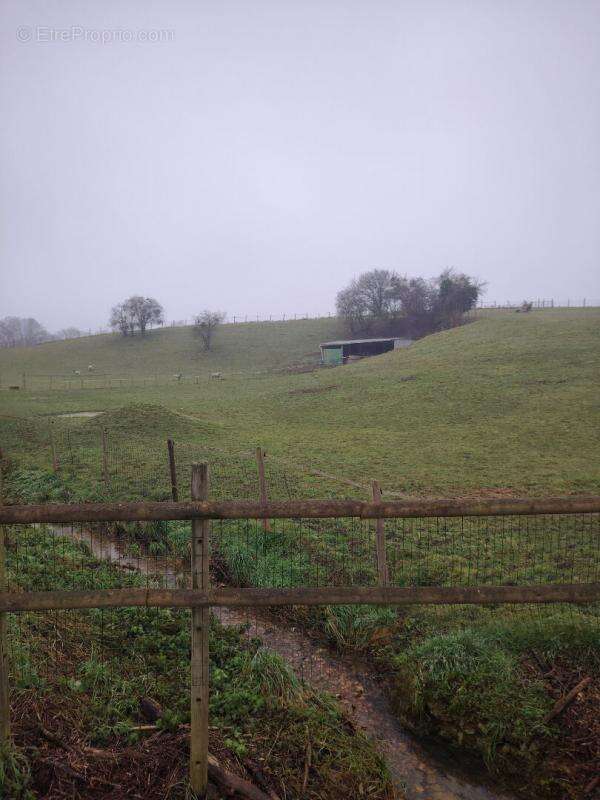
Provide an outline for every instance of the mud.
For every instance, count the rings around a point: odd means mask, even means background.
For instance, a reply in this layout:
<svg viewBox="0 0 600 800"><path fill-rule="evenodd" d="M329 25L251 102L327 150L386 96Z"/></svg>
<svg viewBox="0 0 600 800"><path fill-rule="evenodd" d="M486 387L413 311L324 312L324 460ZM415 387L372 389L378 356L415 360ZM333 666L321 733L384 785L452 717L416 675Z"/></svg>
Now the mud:
<svg viewBox="0 0 600 800"><path fill-rule="evenodd" d="M463 773L455 762L446 755L426 747L404 729L392 709L386 689L370 673L367 665L341 657L310 637L301 628L261 611L226 608L220 608L213 611L224 625L248 625L250 634L260 637L265 647L281 655L300 677L318 689L334 695L344 708L350 720L372 740L385 760L400 798L405 796L409 800L510 800L510 796ZM47 526L56 534L85 544L98 560L108 561L118 568L137 571L145 576L154 577L163 585L172 588L186 585L189 572L181 562L148 556L132 556L127 554L122 544L105 533L97 534L74 527Z"/></svg>

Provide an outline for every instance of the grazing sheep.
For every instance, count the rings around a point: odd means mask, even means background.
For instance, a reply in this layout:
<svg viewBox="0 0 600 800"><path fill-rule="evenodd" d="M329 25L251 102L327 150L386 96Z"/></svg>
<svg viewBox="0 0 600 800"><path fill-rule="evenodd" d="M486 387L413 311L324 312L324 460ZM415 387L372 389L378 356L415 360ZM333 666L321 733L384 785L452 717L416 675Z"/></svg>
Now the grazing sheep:
<svg viewBox="0 0 600 800"><path fill-rule="evenodd" d="M219 380L222 379L222 376L221 372L213 372L215 373L211 373L210 378Z"/></svg>
<svg viewBox="0 0 600 800"><path fill-rule="evenodd" d="M178 373L173 376L177 381L181 381L182 375L181 373Z"/></svg>
<svg viewBox="0 0 600 800"><path fill-rule="evenodd" d="M88 372L93 372L95 369L95 365L93 364L89 364L87 370L88 368Z"/></svg>
<svg viewBox="0 0 600 800"><path fill-rule="evenodd" d="M73 370L74 375L79 376L81 375L81 371L79 370Z"/></svg>

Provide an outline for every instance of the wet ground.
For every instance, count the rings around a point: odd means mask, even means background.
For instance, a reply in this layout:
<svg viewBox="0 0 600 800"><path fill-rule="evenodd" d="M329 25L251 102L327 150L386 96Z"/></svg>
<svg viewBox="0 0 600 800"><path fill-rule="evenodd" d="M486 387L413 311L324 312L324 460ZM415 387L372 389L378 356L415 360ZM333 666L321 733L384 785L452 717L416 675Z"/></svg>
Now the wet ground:
<svg viewBox="0 0 600 800"><path fill-rule="evenodd" d="M52 416L59 418L90 418L98 416L105 412L102 411L81 411L75 412L56 414Z"/></svg>
<svg viewBox="0 0 600 800"><path fill-rule="evenodd" d="M393 711L385 688L370 673L367 665L341 657L307 635L301 628L261 611L230 608L220 608L213 611L224 625L249 625L249 634L260 637L265 647L281 655L297 674L316 688L334 695L339 701L354 724L372 740L385 759L400 797L404 796L410 800L510 800L508 795L462 773L458 765L447 756L427 749L403 728ZM74 527L53 526L54 533L86 544L97 559L111 562L118 568L137 571L146 576L155 576L169 587L186 586L188 573L180 562L148 556L132 556L125 553L120 543L104 534L97 534Z"/></svg>

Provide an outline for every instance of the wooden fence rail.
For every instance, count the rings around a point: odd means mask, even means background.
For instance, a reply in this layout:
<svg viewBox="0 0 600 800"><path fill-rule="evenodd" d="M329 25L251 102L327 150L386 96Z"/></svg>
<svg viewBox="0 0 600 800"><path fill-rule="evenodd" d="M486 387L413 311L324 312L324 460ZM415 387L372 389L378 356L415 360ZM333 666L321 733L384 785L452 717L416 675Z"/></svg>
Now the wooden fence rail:
<svg viewBox="0 0 600 800"><path fill-rule="evenodd" d="M178 502L134 502L28 505L0 505L0 524L63 523L89 523L96 522L212 519L270 519L333 518L350 517L366 519L393 518L563 514L600 513L600 496L559 496L544 498L468 499L425 499L366 502L355 500L295 500L276 502L230 501Z"/></svg>
<svg viewBox="0 0 600 800"><path fill-rule="evenodd" d="M42 523L90 523L122 521L192 520L191 557L192 589L132 588L93 590L17 592L5 591L4 539L0 538L0 742L10 736L7 655L5 635L5 614L33 611L122 607L187 607L192 610L191 651L191 724L190 783L193 795L204 798L207 786L208 728L208 635L210 607L306 606L359 604L382 605L438 604L559 603L585 604L600 601L600 583L493 586L389 586L385 553L385 530L381 520L396 518L600 513L600 496L568 496L547 498L465 499L419 499L383 501L378 483L372 486L372 502L349 500L313 500L269 502L264 481L264 452L257 453L259 474L263 476L259 502L237 501L214 502L208 499L208 465L192 464L191 502L163 502L20 505L0 505L0 526ZM210 519L262 519L267 533L270 519L343 518L349 517L377 521L376 534L379 586L358 587L236 588L211 589L209 578L209 547ZM173 478L172 489L176 498L176 482Z"/></svg>
<svg viewBox="0 0 600 800"><path fill-rule="evenodd" d="M470 586L340 587L248 588L226 588L209 591L188 589L130 588L95 590L71 590L24 592L18 593L0 592L0 612L14 612L77 609L128 607L179 607L196 608L219 607L258 607L303 605L307 606L361 604L371 605L458 604L486 605L491 604L590 603L600 601L600 583L582 583L578 584L556 584L509 586Z"/></svg>

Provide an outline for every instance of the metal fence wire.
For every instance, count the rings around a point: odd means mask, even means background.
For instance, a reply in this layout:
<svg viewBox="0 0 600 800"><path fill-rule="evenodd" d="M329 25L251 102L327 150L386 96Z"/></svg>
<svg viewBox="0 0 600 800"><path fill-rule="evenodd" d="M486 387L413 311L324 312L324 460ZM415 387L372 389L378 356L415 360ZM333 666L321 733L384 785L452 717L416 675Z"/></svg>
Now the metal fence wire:
<svg viewBox="0 0 600 800"><path fill-rule="evenodd" d="M211 580L214 587L276 589L386 586L413 589L432 587L514 587L600 584L600 512L395 517L382 520L351 517L213 519L211 526ZM7 615L11 691L25 693L34 686L92 693L91 687L110 682L114 709L97 712L103 723L95 725L94 741L110 740L130 711L131 698L151 697L168 673L168 698L174 709L182 709L189 692L190 609L162 607L124 607L20 612ZM210 633L222 653L233 635L244 653L277 653L301 680L335 693L335 674L329 669L323 643L341 650L366 652L377 642L434 624L440 632L478 625L563 622L570 625L598 626L600 602L583 603L395 605L304 605L257 608L213 607ZM185 589L191 587L191 521L171 520L5 525L6 591L12 593L137 589ZM39 448L31 462L18 457L18 438L25 433L21 425L3 445L5 492L26 491L17 501L30 502L33 495L48 503L167 501L173 497L173 477L166 440L163 447L99 425L74 428L49 423L46 432L31 429ZM206 444L174 441L176 487L179 501L190 500L192 465L202 461L210 464L210 499L220 501L295 501L306 497L372 499L374 488L272 457L261 449L228 453ZM218 660L210 665L219 677ZM218 710L218 690L212 701Z"/></svg>

